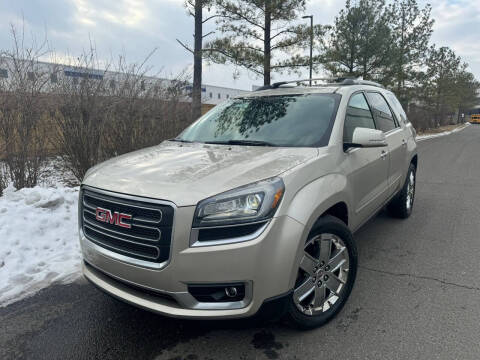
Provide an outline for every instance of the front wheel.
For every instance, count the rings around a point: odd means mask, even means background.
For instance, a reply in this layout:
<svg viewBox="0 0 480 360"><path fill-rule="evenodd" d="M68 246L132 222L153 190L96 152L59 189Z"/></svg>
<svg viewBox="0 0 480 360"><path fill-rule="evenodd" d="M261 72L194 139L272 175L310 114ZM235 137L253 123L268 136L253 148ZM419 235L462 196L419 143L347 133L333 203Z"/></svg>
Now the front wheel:
<svg viewBox="0 0 480 360"><path fill-rule="evenodd" d="M339 313L347 300L352 290L356 275L357 267L357 250L351 233L346 225L340 220L332 216L327 215L318 220L310 233L303 252L292 297L289 300L287 318L294 325L300 328L309 329L324 325Z"/></svg>

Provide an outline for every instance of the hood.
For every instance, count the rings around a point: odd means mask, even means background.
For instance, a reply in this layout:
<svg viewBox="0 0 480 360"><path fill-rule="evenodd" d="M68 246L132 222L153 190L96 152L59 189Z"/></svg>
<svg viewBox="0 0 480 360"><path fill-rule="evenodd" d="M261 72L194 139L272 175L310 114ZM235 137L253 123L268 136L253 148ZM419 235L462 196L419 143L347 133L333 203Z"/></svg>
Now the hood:
<svg viewBox="0 0 480 360"><path fill-rule="evenodd" d="M172 201L178 206L196 205L199 201L234 188L278 175L304 162L318 154L318 150L314 148L287 148L243 146L210 145L198 143L183 143L166 141L159 145L117 157L100 164L91 169L85 177L83 184L106 190L128 194Z"/></svg>

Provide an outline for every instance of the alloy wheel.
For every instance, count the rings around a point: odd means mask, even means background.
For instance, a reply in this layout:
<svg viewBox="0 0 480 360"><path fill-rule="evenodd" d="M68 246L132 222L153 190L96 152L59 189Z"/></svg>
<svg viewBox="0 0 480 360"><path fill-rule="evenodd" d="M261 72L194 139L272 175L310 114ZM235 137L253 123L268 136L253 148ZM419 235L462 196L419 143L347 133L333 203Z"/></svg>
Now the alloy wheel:
<svg viewBox="0 0 480 360"><path fill-rule="evenodd" d="M347 247L343 241L339 236L332 234L321 234L311 238L305 245L295 287L293 296L295 305L303 314L312 316L328 311L341 297L348 279L350 261Z"/></svg>
<svg viewBox="0 0 480 360"><path fill-rule="evenodd" d="M415 175L413 171L411 171L409 175L409 177L407 187L406 206L409 211L412 208L414 200L415 190Z"/></svg>

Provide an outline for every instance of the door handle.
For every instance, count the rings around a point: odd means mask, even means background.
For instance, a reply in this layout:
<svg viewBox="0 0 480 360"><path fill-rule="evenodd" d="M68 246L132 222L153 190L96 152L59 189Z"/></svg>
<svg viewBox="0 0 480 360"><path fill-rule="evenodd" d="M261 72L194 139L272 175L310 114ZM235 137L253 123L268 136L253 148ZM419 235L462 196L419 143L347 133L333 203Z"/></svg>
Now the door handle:
<svg viewBox="0 0 480 360"><path fill-rule="evenodd" d="M407 141L406 143L405 139L402 139L402 146L405 147L407 146Z"/></svg>
<svg viewBox="0 0 480 360"><path fill-rule="evenodd" d="M385 160L388 153L387 151L383 150L381 152L381 156L382 160Z"/></svg>

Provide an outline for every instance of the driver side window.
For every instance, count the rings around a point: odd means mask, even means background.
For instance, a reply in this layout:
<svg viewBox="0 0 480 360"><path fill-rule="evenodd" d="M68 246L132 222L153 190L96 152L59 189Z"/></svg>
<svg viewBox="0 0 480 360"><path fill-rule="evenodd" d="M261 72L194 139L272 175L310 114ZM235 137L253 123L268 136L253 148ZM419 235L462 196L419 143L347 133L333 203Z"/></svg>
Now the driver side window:
<svg viewBox="0 0 480 360"><path fill-rule="evenodd" d="M344 126L344 143L351 143L353 135L355 128L359 127L375 129L375 125L371 111L363 93L358 93L352 96L348 104L346 114Z"/></svg>

